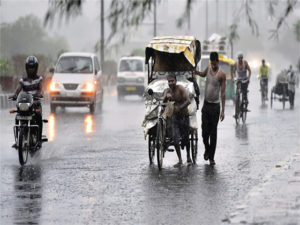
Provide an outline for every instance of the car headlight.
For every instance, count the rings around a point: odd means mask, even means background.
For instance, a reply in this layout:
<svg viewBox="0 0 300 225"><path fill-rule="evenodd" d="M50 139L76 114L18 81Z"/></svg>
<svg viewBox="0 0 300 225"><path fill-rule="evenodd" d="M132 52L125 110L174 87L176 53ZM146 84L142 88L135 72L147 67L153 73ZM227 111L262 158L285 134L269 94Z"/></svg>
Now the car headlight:
<svg viewBox="0 0 300 225"><path fill-rule="evenodd" d="M137 78L136 81L139 83L144 83L144 78L140 77L141 78Z"/></svg>
<svg viewBox="0 0 300 225"><path fill-rule="evenodd" d="M18 106L20 111L28 111L30 106L30 103L19 103Z"/></svg>
<svg viewBox="0 0 300 225"><path fill-rule="evenodd" d="M94 92L95 90L95 84L91 82L86 82L88 83L85 83L82 87L83 90L87 92Z"/></svg>
<svg viewBox="0 0 300 225"><path fill-rule="evenodd" d="M50 91L57 91L58 88L59 90L59 83L53 81L51 82L49 87Z"/></svg>
<svg viewBox="0 0 300 225"><path fill-rule="evenodd" d="M122 77L118 77L117 81L120 83L121 83L125 82L125 78Z"/></svg>

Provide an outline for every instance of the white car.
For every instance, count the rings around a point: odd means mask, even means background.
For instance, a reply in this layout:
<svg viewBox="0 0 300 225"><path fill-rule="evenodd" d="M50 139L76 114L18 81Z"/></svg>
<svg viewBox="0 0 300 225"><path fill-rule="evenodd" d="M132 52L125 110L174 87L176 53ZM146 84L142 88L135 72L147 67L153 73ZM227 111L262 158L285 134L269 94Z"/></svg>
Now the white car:
<svg viewBox="0 0 300 225"><path fill-rule="evenodd" d="M147 75L145 69L145 58L143 57L135 56L132 56L128 57L123 57L119 60L117 78L117 85L118 99L121 100L126 95L136 95L143 96L145 90L146 82L146 77Z"/></svg>
<svg viewBox="0 0 300 225"><path fill-rule="evenodd" d="M50 103L50 108L52 113L55 113L57 106L68 107L88 106L91 113L94 113L96 105L101 106L103 99L103 90L101 78L101 71L98 59L96 55L92 53L78 53L68 52L70 53L65 53L60 56L56 65L53 77L49 87Z"/></svg>

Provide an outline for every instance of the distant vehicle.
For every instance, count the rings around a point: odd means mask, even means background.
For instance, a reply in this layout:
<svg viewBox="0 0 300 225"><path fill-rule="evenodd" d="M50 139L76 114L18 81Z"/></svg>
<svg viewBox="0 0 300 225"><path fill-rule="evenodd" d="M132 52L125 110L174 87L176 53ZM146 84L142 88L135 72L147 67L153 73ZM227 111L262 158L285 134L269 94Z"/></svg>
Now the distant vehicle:
<svg viewBox="0 0 300 225"><path fill-rule="evenodd" d="M103 89L101 77L101 71L98 59L96 55L92 53L78 53L68 52L70 53L65 53L60 56L56 65L53 77L49 88L50 100L50 108L52 113L55 113L57 106L66 107L80 107L85 106L89 107L90 113L94 113L96 106L100 108L102 107L103 97Z"/></svg>
<svg viewBox="0 0 300 225"><path fill-rule="evenodd" d="M145 58L144 57L136 56L130 56L128 57L124 57L120 58L118 66L117 80L117 84L118 100L122 100L126 95L136 95L143 96L145 89L146 83L146 79L145 79L147 75L145 69L146 68L144 64L145 60Z"/></svg>

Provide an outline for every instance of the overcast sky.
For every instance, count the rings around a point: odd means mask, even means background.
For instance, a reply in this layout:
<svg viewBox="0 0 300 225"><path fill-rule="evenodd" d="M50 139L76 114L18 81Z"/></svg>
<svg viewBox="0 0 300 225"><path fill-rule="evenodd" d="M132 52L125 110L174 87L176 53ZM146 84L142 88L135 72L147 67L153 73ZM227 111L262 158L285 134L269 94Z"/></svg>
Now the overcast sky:
<svg viewBox="0 0 300 225"><path fill-rule="evenodd" d="M99 19L100 5L99 0L84 0L82 15L74 19L69 23L55 21L53 27L47 27L47 31L53 35L57 34L66 38L72 51L93 51L94 45L99 38L100 34L100 24ZM275 27L276 23L276 18L271 21L268 17L266 2L256 0L253 5L253 13L259 25L260 31L260 35L258 38L252 35L244 17L241 21L240 34L240 39L236 45L236 50L242 50L250 57L262 57L267 54L271 54L275 61L283 60L285 65L290 63L283 54L286 52L277 49L275 53L271 50L279 45L277 41L267 39L270 35L269 30ZM205 1L201 0L195 0L191 14L191 29L187 30L187 24L180 29L176 28L176 20L183 12L186 0L162 0L158 6L157 19L159 23L158 28L158 35L183 35L190 34L196 36L201 42L205 37L205 6ZM10 23L16 21L19 17L32 14L38 17L43 21L48 7L48 0L0 0L0 23ZM233 16L238 11L241 1L237 0L218 0L219 17L216 16L217 5L215 0L208 0L208 6L209 12L208 14L209 34L216 32L217 27L219 28L218 32L224 34L233 20ZM132 46L144 48L145 44L150 41L153 35L152 21L153 21L151 13L146 19L141 27L132 31L128 43L124 45L119 54L126 54ZM300 19L300 4L298 0L295 12L288 19L281 29L280 38L284 39L285 35L293 36L292 25L297 19ZM279 0L280 7L278 7L277 16L282 15L285 1ZM292 54L299 56L299 43L297 48L293 48ZM105 11L107 14L110 0L105 0ZM295 41L293 43L281 43L285 49L284 45L297 44ZM256 46L262 46L261 51L257 53ZM109 29L108 24L106 24L106 35L108 35Z"/></svg>

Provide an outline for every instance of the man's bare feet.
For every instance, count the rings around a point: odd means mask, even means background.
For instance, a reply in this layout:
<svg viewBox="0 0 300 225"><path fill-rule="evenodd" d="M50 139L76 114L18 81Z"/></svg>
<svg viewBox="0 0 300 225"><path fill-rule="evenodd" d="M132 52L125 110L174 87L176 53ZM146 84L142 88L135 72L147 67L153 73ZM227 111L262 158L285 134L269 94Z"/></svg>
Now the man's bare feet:
<svg viewBox="0 0 300 225"><path fill-rule="evenodd" d="M183 165L182 162L179 162L173 166L176 168L181 167Z"/></svg>

